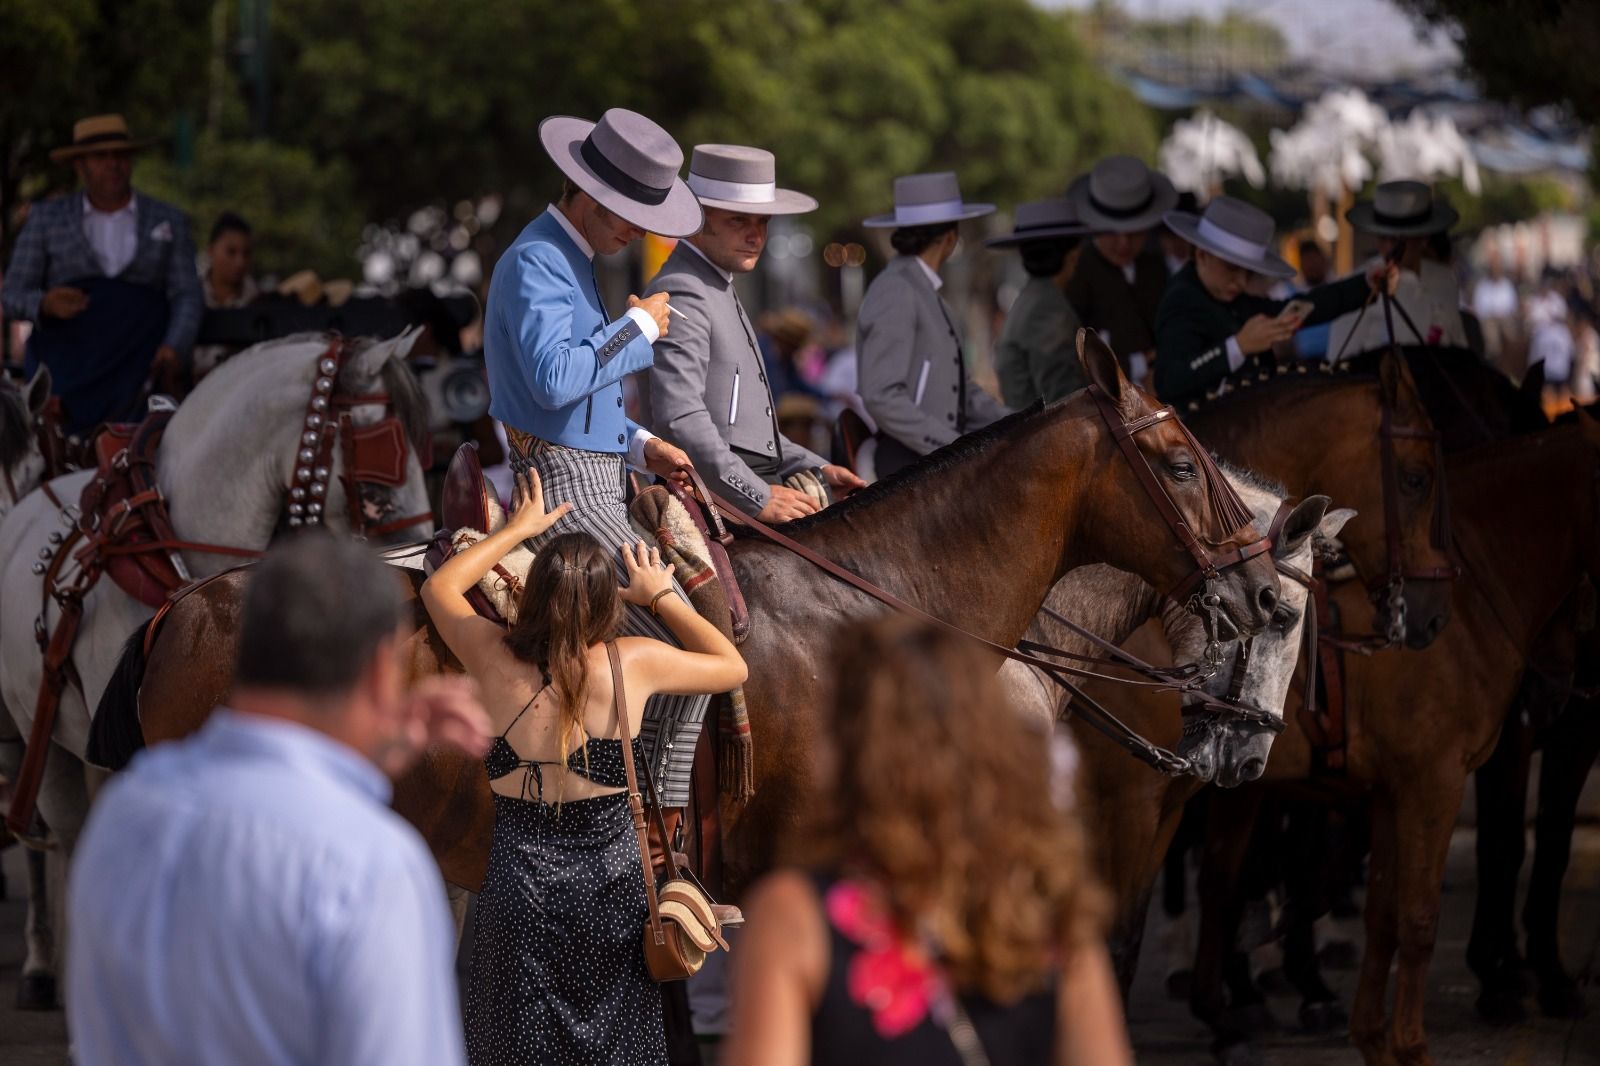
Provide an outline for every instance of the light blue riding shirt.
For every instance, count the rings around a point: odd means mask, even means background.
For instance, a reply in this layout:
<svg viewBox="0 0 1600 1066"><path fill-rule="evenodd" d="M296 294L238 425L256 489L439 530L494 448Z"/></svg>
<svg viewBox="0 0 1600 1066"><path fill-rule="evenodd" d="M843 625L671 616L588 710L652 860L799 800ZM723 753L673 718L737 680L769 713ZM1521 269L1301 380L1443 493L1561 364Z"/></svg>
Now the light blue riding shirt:
<svg viewBox="0 0 1600 1066"><path fill-rule="evenodd" d="M183 1064L453 1066L465 1060L454 968L454 936L439 870L416 831L388 808L390 782L375 766L342 743L293 723L218 709L197 735L143 752L99 793L71 867L67 1017L77 1066Z"/></svg>
<svg viewBox="0 0 1600 1066"><path fill-rule="evenodd" d="M612 322L603 307L593 269L592 251L554 206L526 226L495 266L488 296L484 340L493 418L543 440L587 451L628 454L636 466L643 466L643 443L653 435L625 416L622 379L651 365L657 329L649 314L636 308Z"/></svg>

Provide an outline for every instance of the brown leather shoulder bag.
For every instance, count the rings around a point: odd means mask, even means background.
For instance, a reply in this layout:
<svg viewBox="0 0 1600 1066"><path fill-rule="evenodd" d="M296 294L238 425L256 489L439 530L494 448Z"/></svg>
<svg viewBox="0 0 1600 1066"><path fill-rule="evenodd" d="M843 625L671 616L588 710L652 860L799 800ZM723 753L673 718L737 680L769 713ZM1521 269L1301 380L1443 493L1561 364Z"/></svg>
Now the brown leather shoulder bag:
<svg viewBox="0 0 1600 1066"><path fill-rule="evenodd" d="M669 847L666 860L668 877L657 889L644 806L634 759L620 660L615 641L606 644L613 679L614 703L622 745L630 809L637 836L649 913L644 933L644 952L649 974L658 982L682 980L699 971L708 953L718 948L728 949L706 893L678 865ZM668 840L658 798L652 805L662 841ZM646 779L655 798L654 784L645 766Z"/></svg>

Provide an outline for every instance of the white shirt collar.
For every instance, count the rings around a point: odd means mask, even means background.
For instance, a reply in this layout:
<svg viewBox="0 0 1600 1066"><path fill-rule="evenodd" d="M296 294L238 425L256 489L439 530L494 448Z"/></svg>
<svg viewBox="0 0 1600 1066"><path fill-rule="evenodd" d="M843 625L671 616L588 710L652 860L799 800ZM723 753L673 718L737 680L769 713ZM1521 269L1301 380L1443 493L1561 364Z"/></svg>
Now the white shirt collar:
<svg viewBox="0 0 1600 1066"><path fill-rule="evenodd" d="M110 219L136 215L137 194L133 193L126 204L117 210L109 212L102 212L95 208L85 192L82 196L83 209L86 215L93 214Z"/></svg>
<svg viewBox="0 0 1600 1066"><path fill-rule="evenodd" d="M552 215L586 258L592 261L595 253L591 246L567 217L554 203L547 206L548 213Z"/></svg>
<svg viewBox="0 0 1600 1066"><path fill-rule="evenodd" d="M927 261L919 255L913 257L925 275L935 291L938 292L942 287L943 283L943 279L933 268L928 265Z"/></svg>
<svg viewBox="0 0 1600 1066"><path fill-rule="evenodd" d="M727 281L731 282L733 278L732 272L724 269L711 261L704 251L685 237L678 242L700 257Z"/></svg>

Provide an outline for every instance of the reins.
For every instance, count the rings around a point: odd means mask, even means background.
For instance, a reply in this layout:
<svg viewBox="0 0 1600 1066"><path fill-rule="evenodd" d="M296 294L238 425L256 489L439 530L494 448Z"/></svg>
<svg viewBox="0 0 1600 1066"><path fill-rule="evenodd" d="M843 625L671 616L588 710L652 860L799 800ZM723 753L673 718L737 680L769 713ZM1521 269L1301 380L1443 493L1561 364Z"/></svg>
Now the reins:
<svg viewBox="0 0 1600 1066"><path fill-rule="evenodd" d="M1197 568L1167 594L1175 598L1187 596L1190 611L1209 610L1207 660L1211 674L1194 667L1163 669L1154 666L1050 610L1048 615L1108 654L1112 662L1143 675L1143 681L1102 673L1052 660L1098 661L1028 640L1010 648L956 625L906 601L745 513L710 491L693 467L682 468L710 513L750 529L835 578L891 608L950 633L972 640L1005 658L1037 669L1060 685L1071 696L1070 708L1092 727L1153 769L1173 777L1193 771L1192 761L1144 738L1086 692L1073 678L1097 680L1176 692L1191 698L1220 717L1242 721L1276 733L1285 727L1281 717L1208 694L1199 688L1221 663L1216 621L1219 597L1198 590L1225 569L1271 550L1271 537L1258 537L1237 548L1219 551L1195 534L1156 477L1132 438L1139 432L1169 419L1182 428L1170 406L1125 424L1108 397L1096 386L1089 386L1098 411L1159 514L1194 560ZM1233 528L1229 539L1237 538L1243 528L1254 532L1251 516L1200 445L1184 430L1207 474L1213 511ZM723 529L716 535L725 545L733 538Z"/></svg>

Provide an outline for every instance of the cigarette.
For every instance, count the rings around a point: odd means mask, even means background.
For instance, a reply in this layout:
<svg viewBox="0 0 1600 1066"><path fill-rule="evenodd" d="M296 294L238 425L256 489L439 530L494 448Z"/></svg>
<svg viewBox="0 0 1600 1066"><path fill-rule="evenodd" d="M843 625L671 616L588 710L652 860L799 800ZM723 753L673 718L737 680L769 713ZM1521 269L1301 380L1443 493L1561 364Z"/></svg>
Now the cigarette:
<svg viewBox="0 0 1600 1066"><path fill-rule="evenodd" d="M669 304L666 305L669 312L676 315L681 318L687 317L684 313Z"/></svg>

